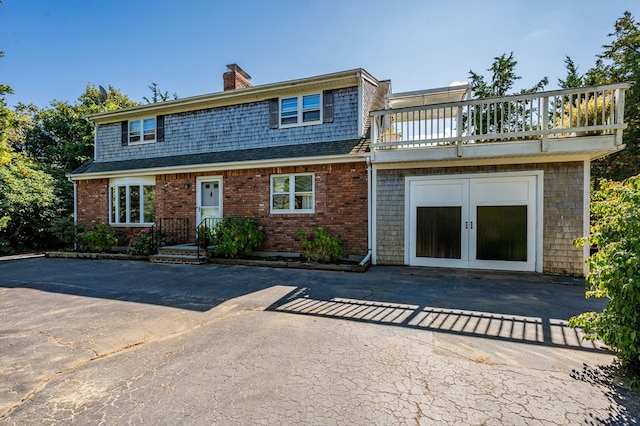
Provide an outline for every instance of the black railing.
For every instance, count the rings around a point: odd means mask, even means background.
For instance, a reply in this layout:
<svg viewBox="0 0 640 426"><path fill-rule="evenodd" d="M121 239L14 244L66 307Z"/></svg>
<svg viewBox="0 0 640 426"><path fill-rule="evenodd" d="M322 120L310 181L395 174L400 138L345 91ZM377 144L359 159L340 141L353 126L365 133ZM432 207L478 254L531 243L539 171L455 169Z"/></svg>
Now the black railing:
<svg viewBox="0 0 640 426"><path fill-rule="evenodd" d="M163 236L164 240L163 244L170 245L192 243L194 239L192 223L189 218L157 218L156 220L155 227L159 234Z"/></svg>
<svg viewBox="0 0 640 426"><path fill-rule="evenodd" d="M200 248L204 249L206 255L207 248L211 242L212 233L217 224L221 222L223 218L203 218L195 229L196 234L197 256L200 257Z"/></svg>

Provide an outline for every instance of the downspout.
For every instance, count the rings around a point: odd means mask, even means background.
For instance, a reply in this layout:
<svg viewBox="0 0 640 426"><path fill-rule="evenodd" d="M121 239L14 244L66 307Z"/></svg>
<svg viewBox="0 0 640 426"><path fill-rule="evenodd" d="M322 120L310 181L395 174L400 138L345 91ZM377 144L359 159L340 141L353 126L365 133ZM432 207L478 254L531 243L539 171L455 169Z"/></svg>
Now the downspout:
<svg viewBox="0 0 640 426"><path fill-rule="evenodd" d="M368 210L367 214L368 222L368 249L367 254L364 259L360 262L360 266L364 265L371 260L372 254L372 189L372 185L371 181L372 175L372 168L370 156L369 154L366 158L367 170L367 188L368 192L367 196L368 204Z"/></svg>
<svg viewBox="0 0 640 426"><path fill-rule="evenodd" d="M77 198L77 181L76 181L71 178L67 176L68 181L70 181L73 185L73 217L74 233L74 237L77 237L76 232L78 224ZM74 250L77 250L77 245L76 238L74 238Z"/></svg>
<svg viewBox="0 0 640 426"><path fill-rule="evenodd" d="M362 259L359 265L362 266L366 265L370 260L372 255L371 242L372 242L371 235L371 165L370 156L366 155L367 173L367 196L368 203L367 210L367 225L368 229L367 240L367 244L368 248L366 256ZM357 74L358 86L358 101L357 120L358 132L361 138L365 137L363 126L363 89L362 74L359 70Z"/></svg>
<svg viewBox="0 0 640 426"><path fill-rule="evenodd" d="M369 252L371 255L371 264L374 265L377 263L376 256L376 220L377 210L376 205L377 189L376 184L377 176L372 164L375 159L375 150L372 144L376 142L378 137L378 130L376 126L376 122L374 117L371 117L370 132L370 151L367 158L368 174L368 226Z"/></svg>
<svg viewBox="0 0 640 426"><path fill-rule="evenodd" d="M591 190L590 192L591 170L590 172L591 163L590 159L585 159L583 167L583 219L583 236L588 237L590 234L590 207L591 205L590 200ZM586 261L590 256L590 250L591 246L588 244L584 244L583 249L583 274L586 276L589 272L589 268Z"/></svg>
<svg viewBox="0 0 640 426"><path fill-rule="evenodd" d="M97 158L97 123L94 122L94 160ZM89 119L86 120L90 121Z"/></svg>

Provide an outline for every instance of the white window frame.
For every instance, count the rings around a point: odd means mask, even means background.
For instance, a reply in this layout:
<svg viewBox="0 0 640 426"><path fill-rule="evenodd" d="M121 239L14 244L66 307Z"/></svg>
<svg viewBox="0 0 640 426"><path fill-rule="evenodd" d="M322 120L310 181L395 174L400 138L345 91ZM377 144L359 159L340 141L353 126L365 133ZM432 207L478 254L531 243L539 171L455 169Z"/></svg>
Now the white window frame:
<svg viewBox="0 0 640 426"><path fill-rule="evenodd" d="M142 118L128 121L128 131L127 140L129 145L137 145L151 143L155 143L157 140L157 117L144 117ZM144 128L145 122L153 120L153 127L152 125L153 133L153 139L145 140L145 130ZM140 126L139 135L140 140L136 141L132 141L131 130L132 123L136 123Z"/></svg>
<svg viewBox="0 0 640 426"><path fill-rule="evenodd" d="M292 174L286 174L272 175L270 181L270 210L272 214L310 214L315 213L315 173L294 173ZM312 183L311 198L311 208L307 209L302 208L298 209L295 208L295 198L296 194L304 194L308 192L295 192L295 179L299 176L311 176ZM283 194L281 193L274 193L274 179L285 177L289 179L289 209L274 209L274 195Z"/></svg>
<svg viewBox="0 0 640 426"><path fill-rule="evenodd" d="M323 121L323 92L314 92L312 93L306 93L295 96L288 96L280 97L278 101L279 118L279 128L285 128L321 124ZM288 100L289 99L297 99L297 104L296 123L291 123L283 124L283 118L282 114L283 110L282 105L284 100ZM303 105L304 103L304 97L317 96L319 100L318 108L309 108L305 109ZM318 119L316 120L304 121L304 113L318 110Z"/></svg>
<svg viewBox="0 0 640 426"><path fill-rule="evenodd" d="M144 222L144 186L156 186L155 177L141 177L139 178L123 178L111 179L109 185L108 197L109 201L108 206L109 224L113 226L146 227L151 225L156 221L148 222ZM139 222L131 222L131 187L139 187ZM125 222L120 222L119 220L122 207L119 202L119 195L120 188L125 188ZM157 206L157 196L155 201ZM115 199L114 196L114 188L115 190Z"/></svg>

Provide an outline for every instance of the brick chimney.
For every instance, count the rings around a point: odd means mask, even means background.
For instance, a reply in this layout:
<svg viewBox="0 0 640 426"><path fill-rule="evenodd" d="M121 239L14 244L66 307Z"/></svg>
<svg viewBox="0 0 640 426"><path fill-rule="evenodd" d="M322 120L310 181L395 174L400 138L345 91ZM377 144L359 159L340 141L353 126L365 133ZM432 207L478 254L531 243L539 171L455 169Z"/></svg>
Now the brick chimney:
<svg viewBox="0 0 640 426"><path fill-rule="evenodd" d="M250 81L251 77L241 68L236 64L227 64L228 71L223 74L223 83L224 91L253 87Z"/></svg>

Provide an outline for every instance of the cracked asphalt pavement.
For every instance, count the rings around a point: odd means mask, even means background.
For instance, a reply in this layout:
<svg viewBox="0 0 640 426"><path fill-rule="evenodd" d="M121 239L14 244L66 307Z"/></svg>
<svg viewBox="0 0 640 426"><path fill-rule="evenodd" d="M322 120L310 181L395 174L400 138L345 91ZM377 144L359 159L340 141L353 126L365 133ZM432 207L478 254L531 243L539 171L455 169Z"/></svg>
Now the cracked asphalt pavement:
<svg viewBox="0 0 640 426"><path fill-rule="evenodd" d="M450 424L492 425L639 424L640 395L625 388L611 353L599 342L582 341L580 332L566 327L567 318L580 312L602 309L603 301L585 299L582 279L531 274L402 267L374 267L365 274L216 265L167 265L138 262L29 258L0 261L0 424L16 425L47 424L200 424L417 425Z"/></svg>

